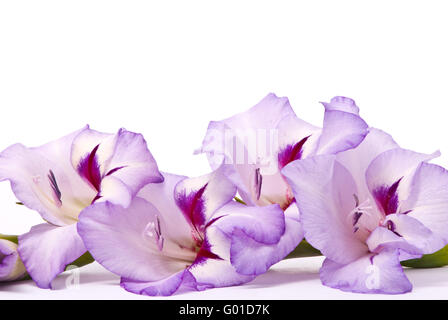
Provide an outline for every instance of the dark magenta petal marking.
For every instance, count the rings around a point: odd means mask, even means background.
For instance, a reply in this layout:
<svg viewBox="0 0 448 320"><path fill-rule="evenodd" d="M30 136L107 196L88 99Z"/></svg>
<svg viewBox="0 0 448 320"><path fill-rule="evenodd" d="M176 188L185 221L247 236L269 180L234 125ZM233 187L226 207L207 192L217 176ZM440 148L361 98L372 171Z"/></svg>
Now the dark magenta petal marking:
<svg viewBox="0 0 448 320"><path fill-rule="evenodd" d="M101 178L100 167L97 158L96 154L99 147L98 145L89 153L83 158L81 160L77 168L79 174L85 179L98 191L100 191L100 187L102 176Z"/></svg>
<svg viewBox="0 0 448 320"><path fill-rule="evenodd" d="M207 223L205 227L206 230L210 225L211 225L224 216L220 216L215 218L214 218Z"/></svg>
<svg viewBox="0 0 448 320"><path fill-rule="evenodd" d="M384 185L377 188L372 192L378 205L385 215L396 213L398 206L398 196L397 191L399 184L403 178L403 176L389 187Z"/></svg>
<svg viewBox="0 0 448 320"><path fill-rule="evenodd" d="M205 239L203 242L203 243L197 254L194 264L200 264L204 262L208 259L212 259L223 260L222 258L212 252L211 251L211 247L207 240Z"/></svg>
<svg viewBox="0 0 448 320"><path fill-rule="evenodd" d="M122 166L114 168L107 172L108 173L104 176L108 176L111 175L121 169L125 168L127 166Z"/></svg>
<svg viewBox="0 0 448 320"><path fill-rule="evenodd" d="M62 203L61 198L62 195L57 183L55 176L52 170L49 170L49 174L47 175L50 183L50 185L54 193L54 194L59 201L60 202Z"/></svg>
<svg viewBox="0 0 448 320"><path fill-rule="evenodd" d="M386 224L387 229L391 231L395 234L400 237L403 237L400 234L395 231L396 229L396 227L393 221L389 220L388 220Z"/></svg>
<svg viewBox="0 0 448 320"><path fill-rule="evenodd" d="M294 145L287 145L278 155L278 160L279 168L281 169L291 162L295 160L301 159L303 151L303 146L310 136L307 136L298 142Z"/></svg>
<svg viewBox="0 0 448 320"><path fill-rule="evenodd" d="M95 203L95 202L101 198L103 197L99 194L101 193L98 193L92 201L91 204Z"/></svg>
<svg viewBox="0 0 448 320"><path fill-rule="evenodd" d="M353 226L355 226L357 224L363 213L359 211L356 211L353 216Z"/></svg>
<svg viewBox="0 0 448 320"><path fill-rule="evenodd" d="M191 192L187 195L185 190L177 195L175 199L176 203L183 213L185 217L190 224L193 228L193 237L198 243L202 243L204 236L205 212L205 202L203 198L203 195L208 184L207 182L203 187L196 191Z"/></svg>
<svg viewBox="0 0 448 320"><path fill-rule="evenodd" d="M257 168L255 171L255 180L254 182L255 186L255 190L256 194L255 195L257 200L259 200L261 195L262 182L263 178L261 174L260 173L260 168Z"/></svg>

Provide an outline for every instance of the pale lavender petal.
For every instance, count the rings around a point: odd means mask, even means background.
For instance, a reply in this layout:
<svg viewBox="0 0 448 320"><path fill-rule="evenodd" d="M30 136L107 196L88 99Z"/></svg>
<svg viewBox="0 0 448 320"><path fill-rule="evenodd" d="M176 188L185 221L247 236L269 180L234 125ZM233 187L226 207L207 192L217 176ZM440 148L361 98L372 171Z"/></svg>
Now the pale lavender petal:
<svg viewBox="0 0 448 320"><path fill-rule="evenodd" d="M39 212L45 220L55 225L65 225L74 223L80 211L92 201L96 194L95 190L88 186L72 167L70 161L70 148L73 140L81 131L77 131L64 137L36 148L28 148L20 144L12 145L0 154L0 180L7 180L11 181L11 187L18 200L28 207Z"/></svg>
<svg viewBox="0 0 448 320"><path fill-rule="evenodd" d="M386 215L396 213L399 205L399 199L405 199L408 197L410 184L413 173L420 163L427 161L439 155L438 152L430 155L418 153L400 148L386 151L377 156L371 163L367 169L366 174L366 180L369 190L375 199L379 209Z"/></svg>
<svg viewBox="0 0 448 320"><path fill-rule="evenodd" d="M113 134L100 132L92 129L88 126L87 126L75 136L73 142L70 146L69 153L71 164L74 169L79 170L82 163L92 155L92 160L99 164L105 164L110 157L114 150L117 139L117 136ZM105 174L107 169L104 166L100 168L101 175Z"/></svg>
<svg viewBox="0 0 448 320"><path fill-rule="evenodd" d="M254 276L248 276L239 274L231 264L230 261L230 253L231 237L223 232L213 224L207 229L206 236L210 247L209 250L218 256L218 259L201 259L196 261L189 269L196 280L196 290L202 290L212 288L231 286L246 283L254 279Z"/></svg>
<svg viewBox="0 0 448 320"><path fill-rule="evenodd" d="M121 287L130 292L143 295L154 296L169 296L173 294L180 289L181 285L182 286L194 287L195 283L195 279L187 269L185 269L158 281L137 281L130 279L122 278L120 284Z"/></svg>
<svg viewBox="0 0 448 320"><path fill-rule="evenodd" d="M329 103L323 102L322 103L324 106L326 110L334 110L348 112L357 115L359 114L359 109L354 100L350 98L341 96L335 96L337 97L333 97Z"/></svg>
<svg viewBox="0 0 448 320"><path fill-rule="evenodd" d="M146 141L141 134L134 133L123 129L120 129L117 134L117 138L114 151L111 157L108 161L106 176L111 175L121 180L130 190L132 196L135 196L140 189L145 185L149 183L155 183L162 182L163 178L158 169L156 162L148 149Z"/></svg>
<svg viewBox="0 0 448 320"><path fill-rule="evenodd" d="M373 159L383 152L399 147L397 143L393 140L391 136L380 130L371 127L367 135L360 145L353 149L338 153L336 160L350 170L350 172L354 179L358 184L359 198L364 198L369 197L370 193L365 182L365 174L368 167L371 163Z"/></svg>
<svg viewBox="0 0 448 320"><path fill-rule="evenodd" d="M194 227L203 228L210 220L217 210L232 200L236 193L236 187L228 180L227 180L223 171L219 169L205 175L199 177L183 179L176 186L174 192L174 197L177 205L182 211L186 220Z"/></svg>
<svg viewBox="0 0 448 320"><path fill-rule="evenodd" d="M0 239L0 282L7 281L13 281L22 278L26 274L26 270L18 254L17 249L17 244L7 240Z"/></svg>
<svg viewBox="0 0 448 320"><path fill-rule="evenodd" d="M128 186L121 180L112 175L111 176L107 176L102 179L101 183L100 192L96 197L93 202L106 202L106 201L125 207L129 206L130 202L131 202L133 197L132 192Z"/></svg>
<svg viewBox="0 0 448 320"><path fill-rule="evenodd" d="M317 142L321 132L321 128L310 124L294 115L286 117L280 121L277 127L278 131L279 157L285 156L281 154L288 148L292 148L295 146L300 145L300 157L296 157L295 161L299 158L304 158L315 152ZM279 161L279 165L280 169L286 165L285 161Z"/></svg>
<svg viewBox="0 0 448 320"><path fill-rule="evenodd" d="M372 233L367 241L370 251L377 251L383 247L388 247L399 248L404 250L411 254L431 254L441 249L446 244L443 240L426 227L418 220L406 214L392 214L387 217L383 224L386 227L378 228ZM376 233L379 231L378 236ZM385 235L387 231L388 235Z"/></svg>
<svg viewBox="0 0 448 320"><path fill-rule="evenodd" d="M128 208L106 202L96 203L85 209L80 215L80 220L78 224L78 231L88 250L97 261L110 271L128 279L139 281L158 281L168 277L182 270L195 259L196 253L189 248L194 248L194 243L188 238L181 244L172 241L165 233L165 227L167 223L177 223L172 221L165 221L163 215L151 204L142 198L136 197Z"/></svg>
<svg viewBox="0 0 448 320"><path fill-rule="evenodd" d="M360 293L374 293L397 294L405 293L412 290L412 285L406 277L400 264L397 251L388 250L384 250L378 254L368 254L361 257L355 261L349 264L339 264L327 258L324 262L320 271L320 275L322 283L327 286L345 291Z"/></svg>
<svg viewBox="0 0 448 320"><path fill-rule="evenodd" d="M265 129L276 128L279 122L284 118L290 116L294 116L295 114L289 102L288 98L284 97L279 97L272 93L270 93L257 104L248 110L221 121L232 129L245 129L249 128L260 129L264 128Z"/></svg>
<svg viewBox="0 0 448 320"><path fill-rule="evenodd" d="M422 223L438 237L444 240L444 244L448 243L448 172L443 168L434 164L422 163L418 168L413 176L411 184L409 198L402 205L402 211L412 210L407 215L416 219Z"/></svg>
<svg viewBox="0 0 448 320"><path fill-rule="evenodd" d="M278 140L280 136L278 126L286 118L296 118L287 98L280 98L270 93L260 103L248 110L232 117L218 122L211 122L201 149L197 152L203 152L207 154L211 167L215 170L223 164L226 175L237 188L244 201L249 204L254 204L258 201L255 190L262 185L254 184L256 176L256 170L261 170L262 175L278 173L277 155L279 148L291 143L298 143L295 139L284 141L280 145Z"/></svg>
<svg viewBox="0 0 448 320"><path fill-rule="evenodd" d="M408 254L415 255L422 255L422 250L416 247L407 241L402 237L398 234L393 232L385 227L377 227L369 236L366 242L371 252L381 252L384 248L389 249L400 249Z"/></svg>
<svg viewBox="0 0 448 320"><path fill-rule="evenodd" d="M349 263L364 255L369 249L354 233L351 213L356 206L353 195L357 193L357 187L350 173L336 161L334 156L327 156L318 156L296 161L285 167L282 171L293 191L300 213L300 217L305 233L305 237L314 247L318 249L327 257L339 263Z"/></svg>
<svg viewBox="0 0 448 320"><path fill-rule="evenodd" d="M73 166L78 172L81 177L100 193L98 197L103 201L108 201L128 207L130 201L143 186L149 183L157 182L161 182L163 178L158 170L156 162L147 147L146 142L141 134L137 134L121 128L115 135L103 133L87 128L75 137L71 151L71 161ZM116 198L117 190L124 192L124 196L120 198ZM103 187L103 183L108 185ZM128 188L125 191L123 187ZM108 179L111 177L115 179Z"/></svg>
<svg viewBox="0 0 448 320"><path fill-rule="evenodd" d="M64 271L66 266L78 258L85 253L86 249L76 230L76 224L60 227L47 224L41 224L31 228L30 232L23 235L19 236L19 242L18 251L28 273L40 288L51 288L51 282L56 276Z"/></svg>
<svg viewBox="0 0 448 320"><path fill-rule="evenodd" d="M219 121L215 121L211 122L203 142L201 149L197 151L209 154L213 156L221 155L233 159L233 150L229 148L230 142L236 138L240 140L244 146L244 141L247 141L247 135L248 131L259 130L267 130L276 129L278 124L286 117L295 116L295 114L291 107L287 98L283 97L278 97L273 93L269 94L256 105L244 112L235 115L229 118ZM218 168L223 163L214 162L214 169Z"/></svg>
<svg viewBox="0 0 448 320"><path fill-rule="evenodd" d="M363 141L368 132L368 126L365 121L356 114L335 110L326 110L325 112L322 132L320 136L317 149L315 154L332 154L355 148Z"/></svg>
<svg viewBox="0 0 448 320"><path fill-rule="evenodd" d="M259 242L266 244L275 244L278 242L285 231L285 222L284 213L278 205L273 205L262 207L247 206L236 202L230 202L215 213L214 217L215 221L213 225L218 228L227 235L231 235L237 228L242 231L248 236Z"/></svg>
<svg viewBox="0 0 448 320"><path fill-rule="evenodd" d="M255 240L249 236L243 231L238 229L232 234L231 255L231 259L232 265L236 268L237 272L246 275L258 275L265 272L274 264L278 262L288 255L293 250L294 250L303 238L303 230L299 220L298 208L293 203L285 212L285 231L277 244L266 244Z"/></svg>
<svg viewBox="0 0 448 320"><path fill-rule="evenodd" d="M185 218L183 213L176 204L174 196L174 189L179 182L187 178L188 177L166 173L163 173L164 181L161 183L148 184L139 191L138 196L146 200L156 207L159 212L164 214L163 215L164 220L172 223L167 223L164 232L168 237L180 243L181 243L187 238L191 238L191 227Z"/></svg>

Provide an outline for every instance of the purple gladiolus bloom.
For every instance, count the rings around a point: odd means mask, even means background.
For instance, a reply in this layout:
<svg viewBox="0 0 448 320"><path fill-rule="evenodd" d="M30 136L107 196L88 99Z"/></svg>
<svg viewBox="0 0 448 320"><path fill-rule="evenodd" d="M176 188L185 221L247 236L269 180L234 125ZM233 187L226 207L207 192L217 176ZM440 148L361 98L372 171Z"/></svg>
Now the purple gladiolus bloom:
<svg viewBox="0 0 448 320"><path fill-rule="evenodd" d="M0 282L7 281L12 281L17 280L23 278L26 273L25 267L19 257L17 250L17 245L11 241L0 239Z"/></svg>
<svg viewBox="0 0 448 320"><path fill-rule="evenodd" d="M121 129L115 134L107 134L94 131L86 127L60 139L36 148L28 148L20 144L12 145L0 154L0 180L9 180L13 191L18 199L26 206L39 212L46 223L35 226L27 233L19 237L18 252L29 274L40 288L50 288L52 280L65 269L66 265L72 262L86 252L84 245L76 230L79 213L94 202L109 201L125 207L129 206L132 199L143 186L152 182L160 182L164 179L159 172L155 161L147 148L146 143L141 135Z"/></svg>
<svg viewBox="0 0 448 320"><path fill-rule="evenodd" d="M210 122L202 147L198 152L205 152L213 169L223 166L227 178L235 185L243 201L250 206L264 206L278 203L285 212L286 230L279 243L268 246L259 243L244 233L235 233L232 245L236 254L232 258L232 263L241 274L257 274L265 272L271 265L281 260L295 248L303 238L303 231L299 219L299 214L291 189L281 172L282 168L295 160L308 158L324 154L334 154L357 146L364 138L367 133L368 125L360 118L358 108L353 100L343 97L335 97L328 103L323 103L325 110L322 128L316 127L298 118L292 109L287 98L280 98L273 94L269 94L259 103L247 111L221 121Z"/></svg>
<svg viewBox="0 0 448 320"><path fill-rule="evenodd" d="M440 154L438 152L431 155L421 154L400 148L388 134L376 129L371 129L365 139L357 148L334 155L325 155L293 162L287 166L282 171L291 187L300 211L306 239L327 257L319 273L323 284L346 291L365 293L380 293L395 294L409 292L412 288L399 262L435 252L448 243L448 172L439 166L427 162Z"/></svg>
<svg viewBox="0 0 448 320"><path fill-rule="evenodd" d="M270 244L278 242L285 229L283 213L278 204L259 208L245 206L232 200L236 192L235 187L222 176L222 172L220 170L198 178L190 178L164 173L164 183L147 185L138 194L127 209L109 202L97 203L87 208L81 213L78 231L89 251L97 261L109 270L121 276L121 286L130 292L153 296L160 295L167 296L179 291L192 290L203 290L208 288L238 285L252 280L256 275L239 275L230 263L231 247L231 235L235 232L244 232L261 243Z"/></svg>

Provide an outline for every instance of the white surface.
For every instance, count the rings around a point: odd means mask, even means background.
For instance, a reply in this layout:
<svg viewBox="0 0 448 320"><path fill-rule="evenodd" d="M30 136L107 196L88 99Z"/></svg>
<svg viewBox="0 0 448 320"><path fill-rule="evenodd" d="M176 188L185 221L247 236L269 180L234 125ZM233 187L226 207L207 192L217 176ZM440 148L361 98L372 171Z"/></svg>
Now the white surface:
<svg viewBox="0 0 448 320"><path fill-rule="evenodd" d="M52 282L55 290L43 290L36 287L32 281L25 281L11 285L5 284L0 285L0 300L5 299L144 299L152 300L163 299L202 300L206 299L217 300L254 300L261 299L272 300L325 299L448 299L448 268L443 268L428 270L418 269L407 269L406 274L414 285L413 292L402 295L369 295L349 293L326 287L320 284L318 271L323 258L319 257L301 258L282 261L273 267L265 274L260 276L250 283L242 286L212 289L201 292L190 292L178 294L170 297L153 297L141 296L130 293L119 287L119 277L109 272L96 263L84 267L76 271L67 271ZM79 285L73 285L75 278L79 279Z"/></svg>
<svg viewBox="0 0 448 320"><path fill-rule="evenodd" d="M270 92L288 96L298 115L315 124L321 123L322 108L317 101L328 101L333 95L344 95L356 99L365 121L392 134L402 146L423 152L442 151L443 156L434 162L448 165L447 123L448 45L446 39L448 2L444 1L290 1L143 1L0 1L0 150L17 141L34 147L73 131L88 123L97 130L113 132L122 126L145 135L151 150L162 170L187 175L199 175L209 170L204 156L193 156L192 151L199 147L209 121L222 119L249 108ZM261 277L250 286L191 294L201 299L227 296L276 297L275 292L281 297L348 297L342 293L322 287L314 274L296 272L286 271ZM0 185L0 233L25 233L32 225L42 222L37 214L17 205L7 182ZM408 273L416 288L415 295L445 297L446 269L434 270L413 270ZM78 296L93 297L131 297L115 286L95 283L92 275L89 283L82 286ZM19 285L8 296L65 298L73 294L63 290L52 292L38 290L31 285ZM101 274L100 278L107 283L110 276ZM280 284L271 284L279 278Z"/></svg>

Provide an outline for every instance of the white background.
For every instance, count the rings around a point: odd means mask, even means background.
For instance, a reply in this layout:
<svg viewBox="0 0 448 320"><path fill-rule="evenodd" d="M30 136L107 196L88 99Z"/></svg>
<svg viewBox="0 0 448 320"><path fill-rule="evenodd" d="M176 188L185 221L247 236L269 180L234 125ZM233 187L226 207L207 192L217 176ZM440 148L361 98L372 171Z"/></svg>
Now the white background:
<svg viewBox="0 0 448 320"><path fill-rule="evenodd" d="M442 157L434 162L448 166L447 88L448 82L448 6L445 1L225 1L210 1L0 1L0 150L18 141L30 146L37 146L78 129L87 123L96 130L113 132L122 127L144 134L161 170L191 176L206 173L209 168L204 156L193 156L193 151L199 147L209 121L221 119L250 108L270 92L289 98L298 116L315 124L321 124L323 110L318 101L329 101L334 95L344 95L355 99L365 120L371 125L389 132L403 147L423 152L442 151ZM238 297L246 298L249 286L254 298L304 298L302 287L309 297L358 298L367 296L341 293L321 286L316 275L320 260L306 259L285 263L253 284L239 288L218 289L190 296L198 299ZM92 281L76 291L59 290L52 293L36 289L30 282L16 287L0 287L0 297L61 298L74 297L96 297L135 298L118 287ZM37 214L17 205L7 183L0 183L0 233L22 233L41 221ZM415 292L402 297L444 297L448 276L447 269L432 270L409 270L408 275L414 280ZM89 270L100 273L99 278L117 283L117 279L94 265ZM279 285L275 280L278 272L286 274ZM310 270L304 272L301 265L307 263Z"/></svg>

